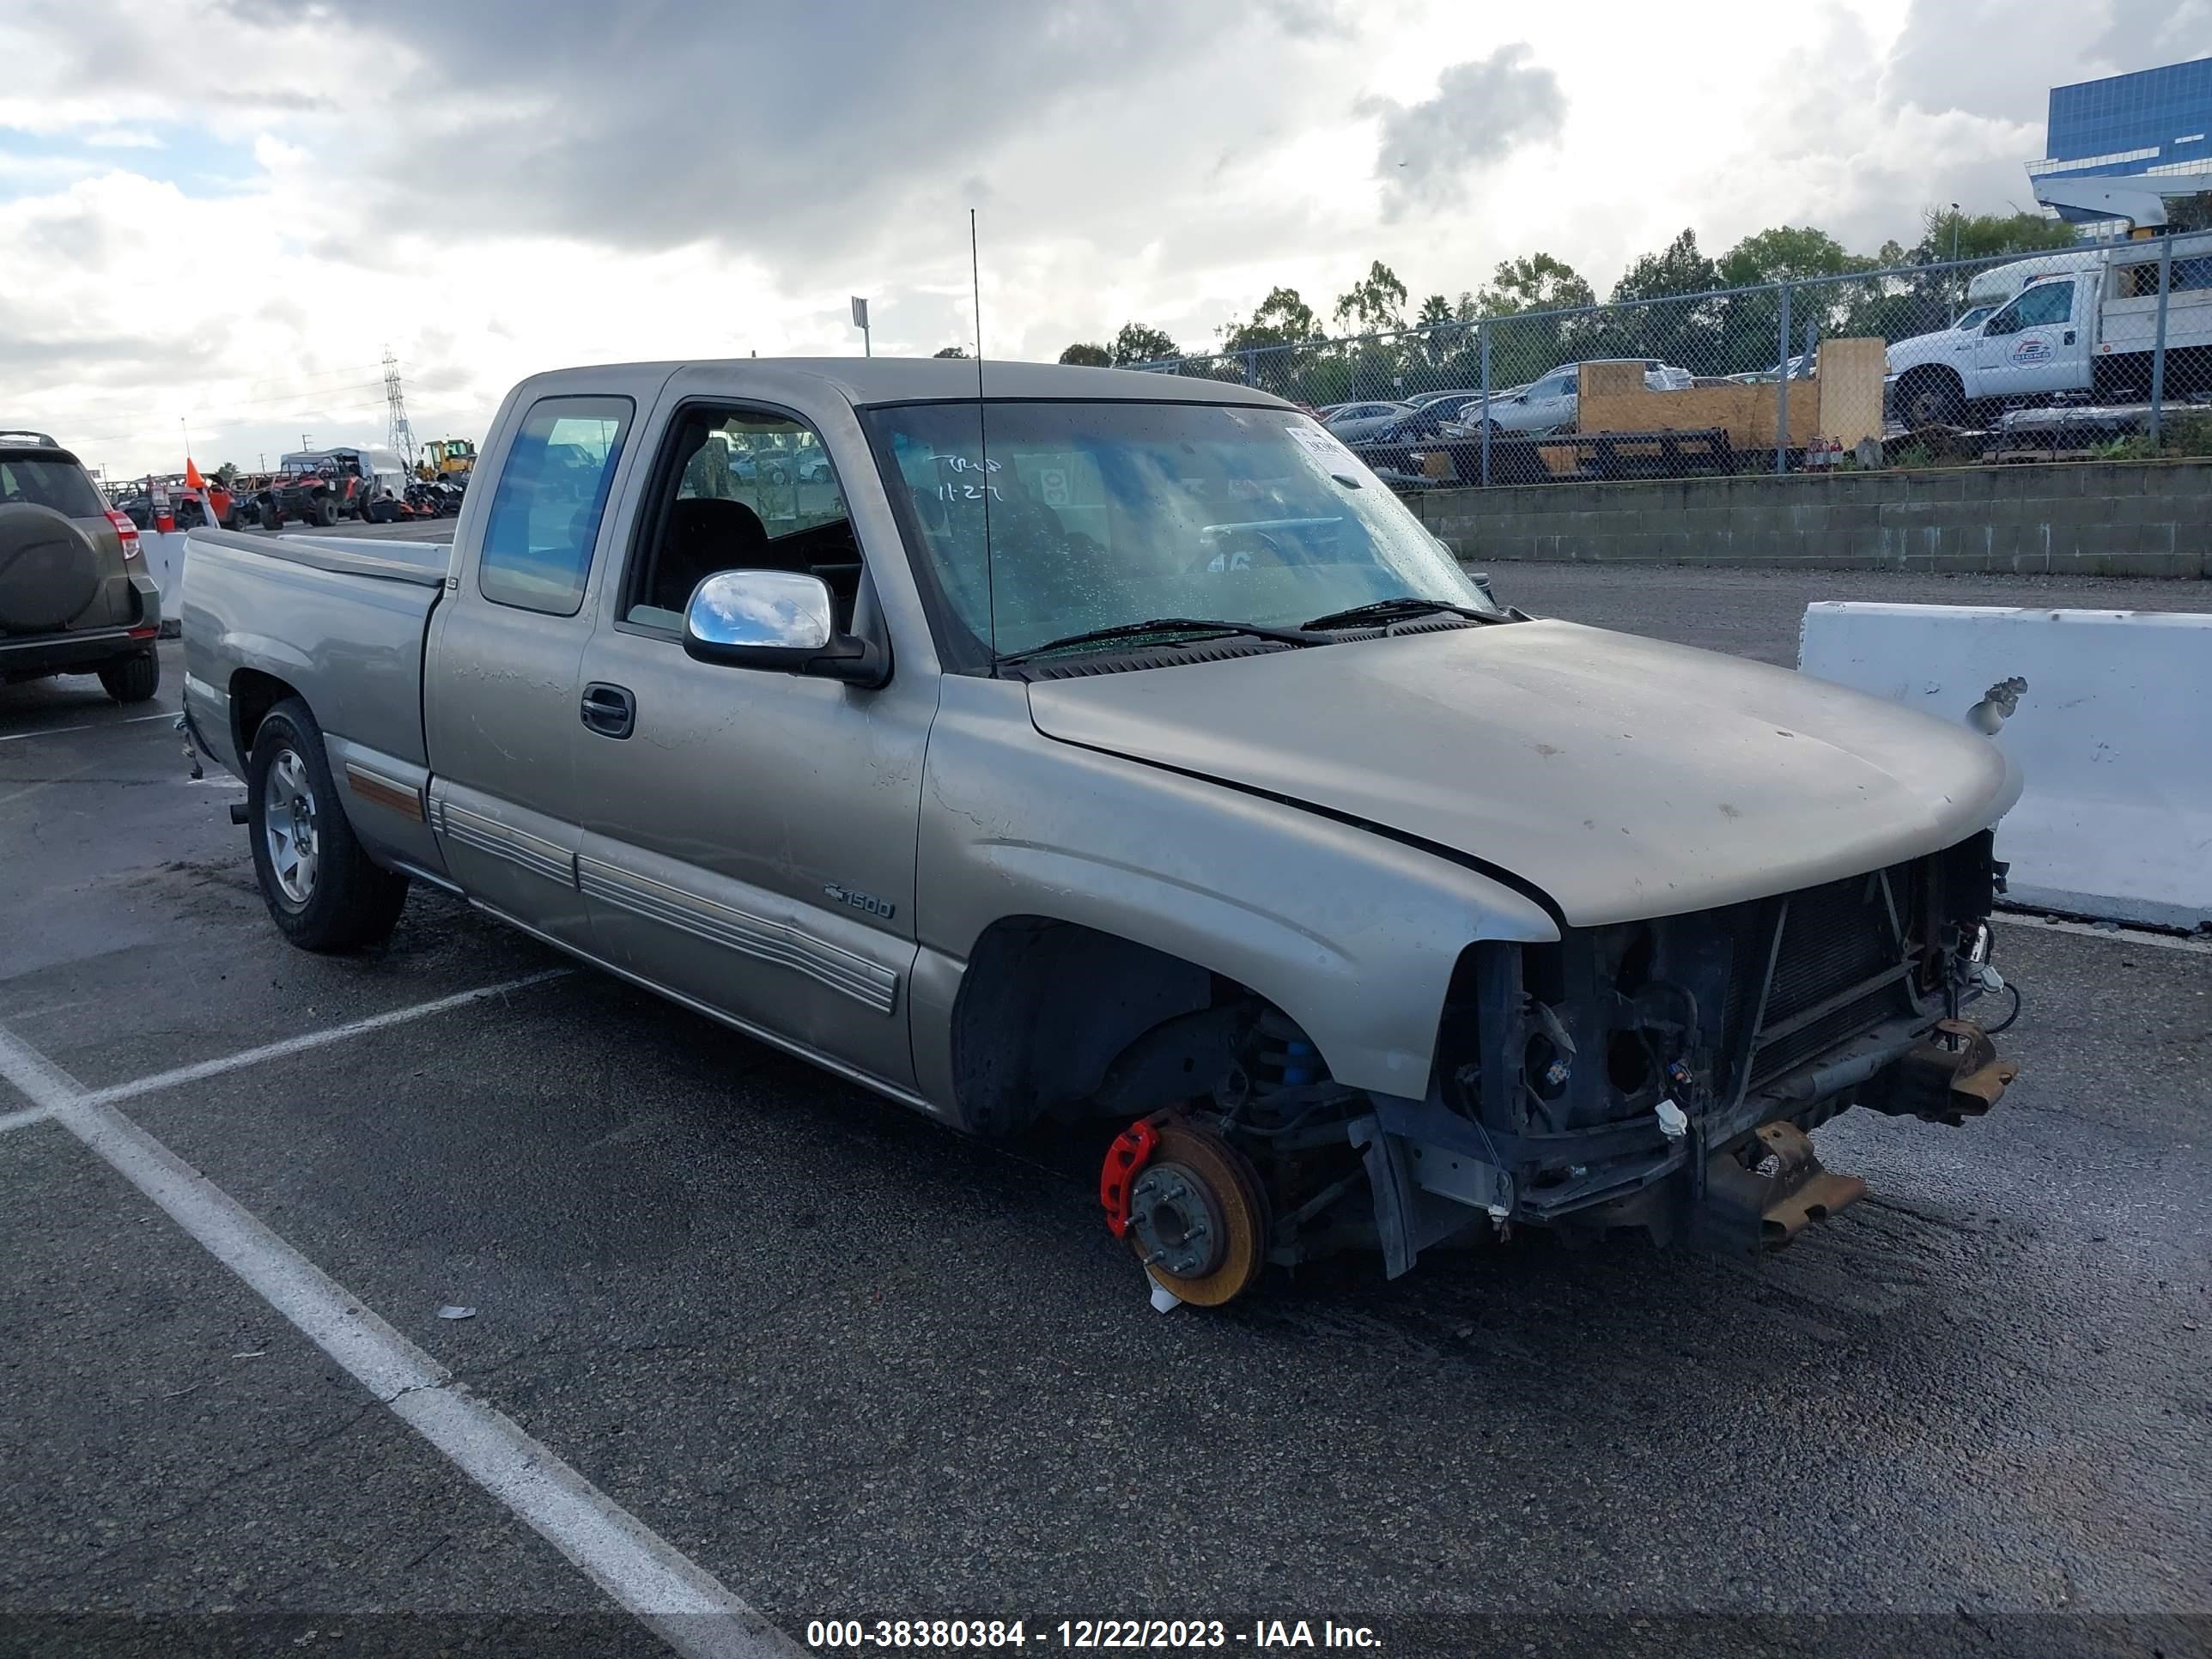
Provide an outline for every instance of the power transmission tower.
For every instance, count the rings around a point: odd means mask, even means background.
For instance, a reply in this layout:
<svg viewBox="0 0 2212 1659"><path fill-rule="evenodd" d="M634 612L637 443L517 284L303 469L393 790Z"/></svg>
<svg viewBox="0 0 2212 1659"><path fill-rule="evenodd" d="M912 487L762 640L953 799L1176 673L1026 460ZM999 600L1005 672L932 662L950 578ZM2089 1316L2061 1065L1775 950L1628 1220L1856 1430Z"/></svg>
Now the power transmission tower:
<svg viewBox="0 0 2212 1659"><path fill-rule="evenodd" d="M416 444L405 408L404 391L398 361L387 345L382 361L389 415L389 446L403 458L410 472L416 463Z"/></svg>

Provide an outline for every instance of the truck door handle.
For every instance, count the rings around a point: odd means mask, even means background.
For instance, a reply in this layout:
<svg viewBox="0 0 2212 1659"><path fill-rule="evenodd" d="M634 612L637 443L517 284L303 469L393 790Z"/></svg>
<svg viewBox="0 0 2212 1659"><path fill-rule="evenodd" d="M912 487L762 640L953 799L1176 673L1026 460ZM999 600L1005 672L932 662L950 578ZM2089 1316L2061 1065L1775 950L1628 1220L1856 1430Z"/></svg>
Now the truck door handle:
<svg viewBox="0 0 2212 1659"><path fill-rule="evenodd" d="M2072 330L2068 330L2063 334L2063 343L2069 346L2075 344L2076 337L2075 331Z"/></svg>
<svg viewBox="0 0 2212 1659"><path fill-rule="evenodd" d="M628 689L608 683L589 683L584 689L580 712L584 724L596 733L615 738L628 738L634 730L635 714L635 696Z"/></svg>

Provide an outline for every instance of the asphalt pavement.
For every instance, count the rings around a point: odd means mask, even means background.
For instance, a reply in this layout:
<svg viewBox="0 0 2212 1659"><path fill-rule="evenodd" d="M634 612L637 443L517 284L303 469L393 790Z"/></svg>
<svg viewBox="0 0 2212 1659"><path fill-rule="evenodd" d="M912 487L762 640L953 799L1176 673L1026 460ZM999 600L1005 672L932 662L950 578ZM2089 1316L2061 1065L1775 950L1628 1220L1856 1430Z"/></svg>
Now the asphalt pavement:
<svg viewBox="0 0 2212 1659"><path fill-rule="evenodd" d="M1358 1257L1279 1277L1222 1312L1157 1314L1097 1214L1097 1133L979 1145L556 955L420 888L387 948L342 961L290 951L263 914L227 779L189 780L175 732L75 679L0 692L0 1035L190 1167L162 1209L31 1091L0 1090L0 1652L665 1652L556 1545L518 1518L513 1489L466 1473L185 1231L217 1198L439 1366L454 1399L514 1426L605 1504L803 1644L812 1620L1012 1620L1056 1652L1063 1620L1218 1620L1224 1650L1261 1647L1267 1620L1368 1626L1390 1653L2204 1653L2211 1650L2212 951L2201 944L2009 921L1997 957L2027 1001L2004 1048L2026 1068L1997 1113L1960 1131L1855 1115L1820 1132L1828 1164L1867 1176L1875 1195L1757 1268L1626 1244L1576 1250L1538 1233L1425 1261L1395 1283ZM2206 609L2204 586L1510 566L1492 571L1500 596L1530 609L1788 661L1807 596ZM182 663L167 645L162 706L173 711Z"/></svg>

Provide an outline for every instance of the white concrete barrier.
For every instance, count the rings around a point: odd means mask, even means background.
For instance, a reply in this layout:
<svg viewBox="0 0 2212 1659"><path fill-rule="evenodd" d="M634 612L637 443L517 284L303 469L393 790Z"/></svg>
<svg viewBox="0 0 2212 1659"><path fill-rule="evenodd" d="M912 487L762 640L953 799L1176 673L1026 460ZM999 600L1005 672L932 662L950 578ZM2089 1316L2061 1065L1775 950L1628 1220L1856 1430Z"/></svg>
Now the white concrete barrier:
<svg viewBox="0 0 2212 1659"><path fill-rule="evenodd" d="M174 633L172 624L181 617L182 579L187 538L186 532L161 532L150 529L139 533L139 546L149 574L155 579L160 590L161 616L165 632Z"/></svg>
<svg viewBox="0 0 2212 1659"><path fill-rule="evenodd" d="M1996 855L2011 862L2010 898L2021 904L2162 926L2195 927L2212 922L2212 614L1824 602L1808 605L1801 629L1799 670L1957 722L2000 681L2024 678L2027 690L1994 739L2022 767L2026 791L1997 830Z"/></svg>

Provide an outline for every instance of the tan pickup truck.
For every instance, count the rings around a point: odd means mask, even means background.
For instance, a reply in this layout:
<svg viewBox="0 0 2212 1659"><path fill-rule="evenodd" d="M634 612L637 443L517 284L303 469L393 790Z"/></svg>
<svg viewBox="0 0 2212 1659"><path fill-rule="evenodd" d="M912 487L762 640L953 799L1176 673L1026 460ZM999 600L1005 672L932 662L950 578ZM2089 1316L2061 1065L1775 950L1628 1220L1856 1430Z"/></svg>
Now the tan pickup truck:
<svg viewBox="0 0 2212 1659"><path fill-rule="evenodd" d="M1288 404L1236 386L1111 371L1006 364L941 362L750 360L568 369L525 381L494 423L452 548L194 532L183 586L188 716L205 750L248 782L252 854L276 925L311 950L363 945L394 927L410 881L431 883L572 954L975 1134L1009 1136L1049 1117L1122 1124L1101 1170L1101 1204L1164 1298L1224 1303L1272 1264L1363 1246L1401 1273L1425 1249L1504 1224L1624 1228L1749 1253L1778 1246L1863 1190L1816 1162L1806 1132L1852 1105L1954 1123L1992 1104L2011 1073L1963 1010L1990 987L1990 828L2021 785L1986 738L1784 670L1504 610L1339 442Z"/></svg>

